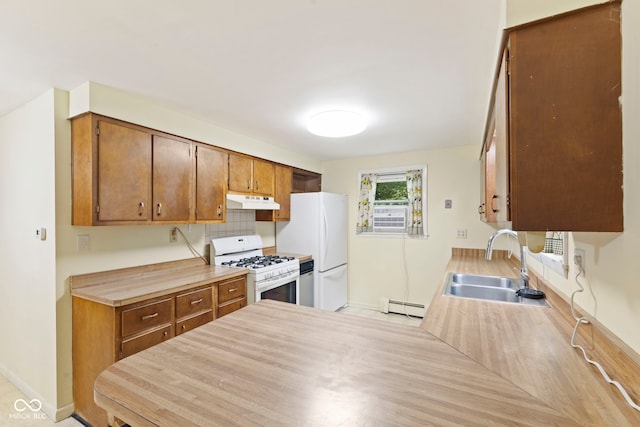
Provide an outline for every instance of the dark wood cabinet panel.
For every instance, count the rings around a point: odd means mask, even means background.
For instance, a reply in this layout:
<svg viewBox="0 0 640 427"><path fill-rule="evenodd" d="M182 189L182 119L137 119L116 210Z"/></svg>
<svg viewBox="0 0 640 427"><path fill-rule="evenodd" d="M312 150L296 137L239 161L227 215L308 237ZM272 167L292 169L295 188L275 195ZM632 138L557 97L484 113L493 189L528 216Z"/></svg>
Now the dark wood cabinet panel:
<svg viewBox="0 0 640 427"><path fill-rule="evenodd" d="M514 230L533 231L623 231L622 146L621 107L619 103L621 92L621 57L620 2L611 2L586 8L507 30L503 53L503 60L496 76L507 75L506 87L495 84L495 125L498 130L506 130L508 161L507 170L497 174L498 178L508 177L507 218ZM491 129L494 124L488 122L487 129Z"/></svg>

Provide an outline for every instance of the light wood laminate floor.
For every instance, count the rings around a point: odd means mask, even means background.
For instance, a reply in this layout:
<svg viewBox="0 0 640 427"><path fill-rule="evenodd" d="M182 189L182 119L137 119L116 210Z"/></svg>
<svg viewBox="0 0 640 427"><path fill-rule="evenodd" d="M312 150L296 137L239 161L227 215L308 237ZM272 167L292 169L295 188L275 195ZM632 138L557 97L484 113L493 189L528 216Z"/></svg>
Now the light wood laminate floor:
<svg viewBox="0 0 640 427"><path fill-rule="evenodd" d="M29 409L24 402L29 402L29 398L5 377L0 374L0 427L47 427L51 426L60 427L83 427L81 423L70 417L61 421L56 423L46 416L43 411L34 412Z"/></svg>

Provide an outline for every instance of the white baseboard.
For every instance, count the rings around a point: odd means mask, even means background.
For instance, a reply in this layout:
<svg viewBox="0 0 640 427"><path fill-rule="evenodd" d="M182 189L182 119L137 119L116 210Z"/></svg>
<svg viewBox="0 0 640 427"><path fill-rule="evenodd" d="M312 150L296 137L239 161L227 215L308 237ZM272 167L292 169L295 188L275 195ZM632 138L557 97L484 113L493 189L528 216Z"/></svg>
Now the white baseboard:
<svg viewBox="0 0 640 427"><path fill-rule="evenodd" d="M30 402L36 399L40 402L41 406L40 412L44 413L48 418L54 422L58 422L72 415L74 408L73 403L60 408L45 399L20 377L10 370L5 365L0 364L0 373L20 391L26 396L29 402Z"/></svg>

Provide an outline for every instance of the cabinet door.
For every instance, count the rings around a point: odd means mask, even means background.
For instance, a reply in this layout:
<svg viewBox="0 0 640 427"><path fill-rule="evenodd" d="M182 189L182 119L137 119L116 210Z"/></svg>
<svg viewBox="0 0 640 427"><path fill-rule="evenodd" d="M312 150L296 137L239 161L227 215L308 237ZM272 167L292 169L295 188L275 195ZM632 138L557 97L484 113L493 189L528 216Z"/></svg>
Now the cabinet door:
<svg viewBox="0 0 640 427"><path fill-rule="evenodd" d="M292 168L287 166L277 165L275 167L275 199L280 205L280 209L274 212L276 220L283 221L288 221L290 218L290 198L292 190Z"/></svg>
<svg viewBox="0 0 640 427"><path fill-rule="evenodd" d="M545 231L623 231L622 119L619 99L621 92L621 53L620 4L608 3L514 31L509 37L509 91L510 95L509 114L511 217L514 230Z"/></svg>
<svg viewBox="0 0 640 427"><path fill-rule="evenodd" d="M117 124L107 121L98 121L98 159L97 182L98 192L97 215L98 221L148 221L151 217L151 142L149 133L121 124Z"/></svg>
<svg viewBox="0 0 640 427"><path fill-rule="evenodd" d="M275 187L274 198L276 202L280 204L280 209L272 211L264 210L256 210L256 221L290 221L290 198L292 190L293 180L293 176L292 167L280 165L275 165Z"/></svg>
<svg viewBox="0 0 640 427"><path fill-rule="evenodd" d="M252 184L253 178L253 163L250 157L241 156L233 154L229 154L229 191L244 192L251 192L253 188Z"/></svg>
<svg viewBox="0 0 640 427"><path fill-rule="evenodd" d="M274 166L272 163L256 159L253 159L253 190L255 193L273 196L274 192Z"/></svg>
<svg viewBox="0 0 640 427"><path fill-rule="evenodd" d="M224 221L226 209L226 197L228 170L228 153L201 145L197 145L196 170L196 221Z"/></svg>
<svg viewBox="0 0 640 427"><path fill-rule="evenodd" d="M192 168L191 143L154 135L153 140L153 198L154 204L152 217L153 221L189 221L190 217L192 196L191 190L192 186Z"/></svg>

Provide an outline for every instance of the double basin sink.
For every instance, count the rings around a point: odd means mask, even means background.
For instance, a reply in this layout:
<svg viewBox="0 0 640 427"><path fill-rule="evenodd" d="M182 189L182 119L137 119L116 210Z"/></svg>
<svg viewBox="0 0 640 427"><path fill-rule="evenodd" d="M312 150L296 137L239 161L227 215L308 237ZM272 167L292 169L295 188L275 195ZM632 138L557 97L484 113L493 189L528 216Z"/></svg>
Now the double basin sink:
<svg viewBox="0 0 640 427"><path fill-rule="evenodd" d="M544 299L522 298L515 293L520 287L520 279L516 278L458 273L453 272L448 274L444 289L442 294L459 297L511 303L547 307L548 305Z"/></svg>

